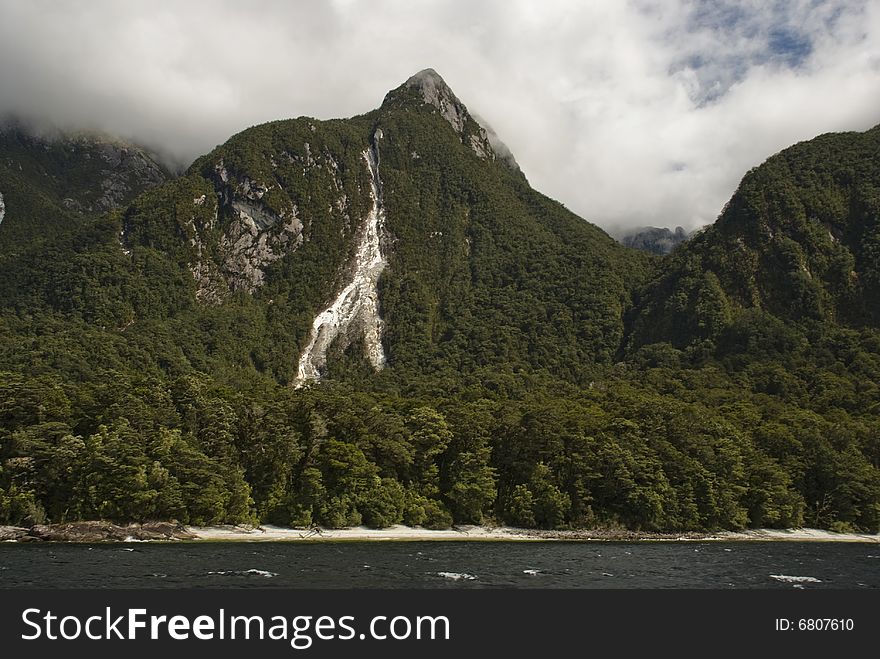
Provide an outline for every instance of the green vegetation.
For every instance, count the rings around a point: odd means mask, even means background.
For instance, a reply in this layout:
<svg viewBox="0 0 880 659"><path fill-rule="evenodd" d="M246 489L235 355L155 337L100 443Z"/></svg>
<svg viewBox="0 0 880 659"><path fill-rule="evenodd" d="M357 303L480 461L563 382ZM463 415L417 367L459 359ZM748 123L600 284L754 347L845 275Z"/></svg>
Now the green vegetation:
<svg viewBox="0 0 880 659"><path fill-rule="evenodd" d="M119 520L175 519L189 523L252 522L327 526L412 524L441 529L455 523L499 523L546 528L601 526L663 531L808 526L877 532L880 520L880 131L825 136L785 151L749 173L715 225L662 259L623 248L598 229L531 189L519 173L478 157L434 109L403 88L374 113L344 121L293 120L255 126L197 161L184 175L104 214L67 208L44 174L7 164L27 159L28 143L0 144L0 189L7 206L0 244L0 524L100 518ZM380 282L388 367L376 375L364 361L360 341L335 350L325 382L297 390L289 386L315 314L341 286L359 222L369 207L369 178L362 156L377 128L390 263ZM266 263L263 283L251 294L238 286L228 260L233 199L258 201L269 213L302 221L303 244ZM216 299L197 301L196 263L209 273Z"/></svg>

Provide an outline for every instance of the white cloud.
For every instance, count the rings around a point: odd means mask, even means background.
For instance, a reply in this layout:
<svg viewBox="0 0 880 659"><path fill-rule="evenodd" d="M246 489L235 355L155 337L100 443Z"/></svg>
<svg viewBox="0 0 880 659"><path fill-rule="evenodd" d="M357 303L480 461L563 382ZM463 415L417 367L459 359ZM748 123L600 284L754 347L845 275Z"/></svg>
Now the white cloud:
<svg viewBox="0 0 880 659"><path fill-rule="evenodd" d="M144 141L181 160L190 160L250 124L290 116L338 117L361 113L378 106L386 92L423 67L435 67L470 108L486 118L512 151L533 185L587 218L609 228L619 225L697 226L713 220L745 171L788 144L827 131L869 128L880 120L880 0L797 0L790 2L703 0L564 1L437 1L372 0L220 2L164 0L147 5L99 0L77 3L0 0L0 112L13 111L68 127L91 126Z"/></svg>

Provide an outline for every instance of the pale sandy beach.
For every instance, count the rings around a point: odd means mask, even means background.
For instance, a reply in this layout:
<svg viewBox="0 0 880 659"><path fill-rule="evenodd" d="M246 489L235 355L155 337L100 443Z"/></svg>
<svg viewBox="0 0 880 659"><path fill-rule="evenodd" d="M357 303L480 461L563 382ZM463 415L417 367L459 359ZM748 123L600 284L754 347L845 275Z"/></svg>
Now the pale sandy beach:
<svg viewBox="0 0 880 659"><path fill-rule="evenodd" d="M221 541L404 541L488 541L493 540L516 541L564 540L629 541L645 540L664 541L806 541L880 543L880 534L835 533L816 529L756 529L738 532L666 534L600 530L548 531L502 527L460 526L455 529L433 530L399 525L383 529L371 529L364 527L313 530L285 528L267 525L260 527L187 527L194 540Z"/></svg>
<svg viewBox="0 0 880 659"><path fill-rule="evenodd" d="M880 534L836 533L819 529L800 528L796 529L755 529L738 532L725 532L714 535L720 540L758 540L781 541L857 542L866 543L880 543Z"/></svg>
<svg viewBox="0 0 880 659"><path fill-rule="evenodd" d="M188 527L188 531L194 535L196 540L235 541L282 541L363 540L502 540L535 540L546 539L527 530L497 527L463 526L456 529L435 530L397 525L383 529L373 529L365 527L356 527L344 529L322 529L318 531L307 529L285 528L267 525L255 528L245 527Z"/></svg>
<svg viewBox="0 0 880 659"><path fill-rule="evenodd" d="M129 542L168 541L238 541L259 542L282 541L312 542L331 541L611 541L626 542L649 541L683 542L694 541L791 541L880 543L880 534L835 533L816 529L755 529L739 531L664 533L610 529L555 530L525 529L509 527L459 526L452 529L436 530L398 525L382 529L359 527L340 529L287 528L269 525L261 526L217 526L209 527L187 526L174 522L149 522L141 524L118 525L104 521L86 521L24 528L0 526L0 541L15 542L97 542L106 541Z"/></svg>

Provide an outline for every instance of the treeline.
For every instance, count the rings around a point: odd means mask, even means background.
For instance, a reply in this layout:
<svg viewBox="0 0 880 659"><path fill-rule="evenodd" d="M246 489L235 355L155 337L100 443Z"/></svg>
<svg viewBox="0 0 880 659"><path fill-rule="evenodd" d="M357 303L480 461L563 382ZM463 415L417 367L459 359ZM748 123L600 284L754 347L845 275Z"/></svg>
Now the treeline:
<svg viewBox="0 0 880 659"><path fill-rule="evenodd" d="M194 524L235 523L382 527L398 523L444 529L455 523L493 523L545 528L614 527L659 531L814 526L843 531L877 531L880 524L880 425L876 391L854 392L854 378L807 372L775 372L772 366L733 371L719 363L694 368L669 362L683 354L667 354L665 366L643 353L640 361L607 369L586 389L537 376L476 375L401 384L381 375L370 390L332 382L298 391L280 387L242 391L221 386L197 372L164 380L128 373L106 374L92 383L65 383L52 374L30 379L8 372L0 377L0 523L19 524L101 518L115 520L175 519ZM824 409L805 409L803 396L817 395L820 389ZM771 391L773 378L788 379L788 392Z"/></svg>

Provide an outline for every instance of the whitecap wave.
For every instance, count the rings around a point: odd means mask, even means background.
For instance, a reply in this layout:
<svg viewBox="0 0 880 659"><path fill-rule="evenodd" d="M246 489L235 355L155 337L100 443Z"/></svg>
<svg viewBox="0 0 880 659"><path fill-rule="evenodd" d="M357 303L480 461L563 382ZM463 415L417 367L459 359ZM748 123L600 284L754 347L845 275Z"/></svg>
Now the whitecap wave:
<svg viewBox="0 0 880 659"><path fill-rule="evenodd" d="M470 574L466 573L448 572L438 572L437 574L442 577L447 579L456 580L476 580L477 576Z"/></svg>
<svg viewBox="0 0 880 659"><path fill-rule="evenodd" d="M770 574L770 578L785 583L823 583L820 579L810 576L774 575Z"/></svg>
<svg viewBox="0 0 880 659"><path fill-rule="evenodd" d="M542 572L538 569L525 569L524 568L523 573L529 575L534 576Z"/></svg>
<svg viewBox="0 0 880 659"><path fill-rule="evenodd" d="M210 576L258 576L266 578L270 578L278 576L277 573L265 570L255 569L249 569L247 570L237 570L215 571L210 571L206 574Z"/></svg>

